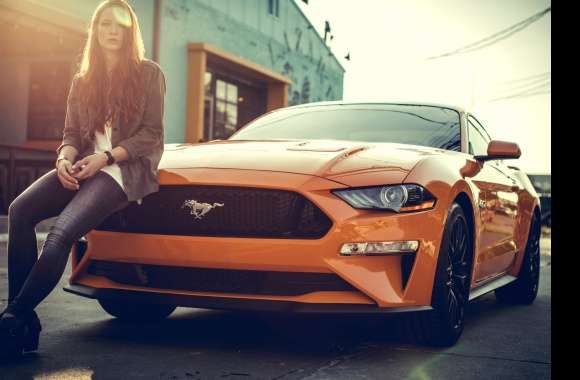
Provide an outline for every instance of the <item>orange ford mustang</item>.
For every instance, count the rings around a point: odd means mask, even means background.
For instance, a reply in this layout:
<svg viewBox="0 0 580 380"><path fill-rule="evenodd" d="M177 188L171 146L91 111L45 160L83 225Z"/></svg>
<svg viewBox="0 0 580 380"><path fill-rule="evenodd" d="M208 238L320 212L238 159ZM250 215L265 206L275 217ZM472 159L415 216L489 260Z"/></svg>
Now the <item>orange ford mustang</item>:
<svg viewBox="0 0 580 380"><path fill-rule="evenodd" d="M228 139L199 144L167 144L159 170L160 191L111 216L72 248L73 271L67 291L96 299L109 314L121 318L165 318L178 306L291 312L374 313L411 312L402 318L420 342L435 345L452 345L462 333L467 301L494 290L499 301L530 304L536 298L539 278L540 207L538 197L526 175L513 167L506 166L502 160L521 156L517 144L492 140L475 117L461 108L430 104L389 104L330 102L307 104L273 111L251 122Z"/></svg>

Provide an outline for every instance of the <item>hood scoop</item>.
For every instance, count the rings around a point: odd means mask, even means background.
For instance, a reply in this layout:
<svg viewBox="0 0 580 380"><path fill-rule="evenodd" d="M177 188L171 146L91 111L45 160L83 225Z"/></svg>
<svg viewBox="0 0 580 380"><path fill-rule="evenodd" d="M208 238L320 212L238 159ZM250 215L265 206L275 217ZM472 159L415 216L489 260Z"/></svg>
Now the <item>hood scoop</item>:
<svg viewBox="0 0 580 380"><path fill-rule="evenodd" d="M165 144L164 151L175 151L184 150L188 148L192 144Z"/></svg>
<svg viewBox="0 0 580 380"><path fill-rule="evenodd" d="M347 147L341 144L324 142L310 142L306 141L289 147L285 150L292 151L304 151L327 152L338 152L347 149Z"/></svg>

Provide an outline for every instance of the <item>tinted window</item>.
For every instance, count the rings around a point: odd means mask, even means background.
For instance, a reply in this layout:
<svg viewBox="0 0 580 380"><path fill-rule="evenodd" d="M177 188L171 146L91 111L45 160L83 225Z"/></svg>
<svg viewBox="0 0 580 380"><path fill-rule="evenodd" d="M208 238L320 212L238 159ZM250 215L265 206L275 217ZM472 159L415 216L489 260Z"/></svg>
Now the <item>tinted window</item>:
<svg viewBox="0 0 580 380"><path fill-rule="evenodd" d="M328 139L373 142L387 142L425 146L460 151L460 138L459 115L457 111L445 108L430 106L392 105L352 105L330 106L290 108L274 112L257 119L240 130L229 139L234 140L310 139Z"/></svg>
<svg viewBox="0 0 580 380"><path fill-rule="evenodd" d="M487 150L488 144L490 140L480 132L478 128L476 128L472 122L470 117L468 121L469 129L468 133L469 139L469 154L478 155L487 155Z"/></svg>
<svg viewBox="0 0 580 380"><path fill-rule="evenodd" d="M275 17L279 17L279 0L269 0L268 10L269 14L275 16Z"/></svg>

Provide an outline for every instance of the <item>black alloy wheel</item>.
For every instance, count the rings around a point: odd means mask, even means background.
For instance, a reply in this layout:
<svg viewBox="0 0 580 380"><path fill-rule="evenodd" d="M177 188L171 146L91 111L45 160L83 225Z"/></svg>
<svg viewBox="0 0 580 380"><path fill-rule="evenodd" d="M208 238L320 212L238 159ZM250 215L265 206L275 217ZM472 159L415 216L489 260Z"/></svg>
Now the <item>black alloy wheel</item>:
<svg viewBox="0 0 580 380"><path fill-rule="evenodd" d="M406 331L415 342L432 346L451 346L459 339L464 327L465 310L469 300L469 296L473 250L473 238L469 223L461 206L457 203L453 203L449 210L438 257L432 295L432 311L418 313L414 315L401 317Z"/></svg>
<svg viewBox="0 0 580 380"><path fill-rule="evenodd" d="M496 290L495 293L497 300L503 303L522 304L532 304L537 296L539 288L540 266L540 248L541 226L541 220L536 213L531 223L528 240L523 260L517 280L503 287Z"/></svg>
<svg viewBox="0 0 580 380"><path fill-rule="evenodd" d="M470 244L467 244L469 238L468 226L464 217L455 219L453 226L451 228L451 238L449 242L448 252L447 283L446 281L447 291L448 313L450 322L455 330L463 326L465 307L468 302L470 270L470 266L468 260L469 254L468 249Z"/></svg>

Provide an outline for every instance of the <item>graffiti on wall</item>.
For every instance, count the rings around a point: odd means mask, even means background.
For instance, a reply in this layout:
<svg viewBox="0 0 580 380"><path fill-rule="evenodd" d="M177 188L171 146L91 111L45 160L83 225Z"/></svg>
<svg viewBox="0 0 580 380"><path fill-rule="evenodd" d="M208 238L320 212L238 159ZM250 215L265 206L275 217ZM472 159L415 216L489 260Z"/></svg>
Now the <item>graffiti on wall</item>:
<svg viewBox="0 0 580 380"><path fill-rule="evenodd" d="M315 58L314 55L313 42L309 41L308 48L308 52L304 53L301 48L301 44L303 35L303 30L296 27L293 33L283 32L284 42L282 48L271 39L268 43L268 49L272 67L281 69L282 74L290 79L293 83L289 86L288 101L289 105L294 105L311 102L333 99L338 99L334 85L330 78L325 61L332 54L326 54L326 49L322 49L319 57ZM296 65L304 62L304 57L310 62L310 66L302 64L299 68L302 70L297 70L295 66Z"/></svg>
<svg viewBox="0 0 580 380"><path fill-rule="evenodd" d="M297 27L295 24L282 31L282 41L269 37L265 39L258 38L258 44L250 38L246 39L248 44L255 47L262 46L265 41L268 56L264 57L267 61L269 55L270 67L288 77L292 82L288 90L288 103L292 105L340 98L340 70L332 61L332 55L323 45L312 26ZM185 25L188 21L190 15L197 15L196 7L203 7L208 11L215 12L210 2L204 2L188 0L168 0L163 3L165 16ZM225 32L227 27L216 22L214 26L218 31ZM236 34L234 38L238 39L244 34ZM237 51L238 45L232 51Z"/></svg>
<svg viewBox="0 0 580 380"><path fill-rule="evenodd" d="M186 15L186 19L190 11L190 8L187 0L173 0L173 1L165 5L164 10L166 15L174 20L179 20L181 15Z"/></svg>

